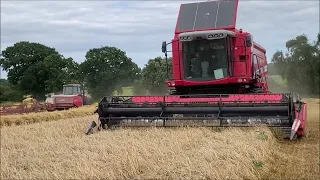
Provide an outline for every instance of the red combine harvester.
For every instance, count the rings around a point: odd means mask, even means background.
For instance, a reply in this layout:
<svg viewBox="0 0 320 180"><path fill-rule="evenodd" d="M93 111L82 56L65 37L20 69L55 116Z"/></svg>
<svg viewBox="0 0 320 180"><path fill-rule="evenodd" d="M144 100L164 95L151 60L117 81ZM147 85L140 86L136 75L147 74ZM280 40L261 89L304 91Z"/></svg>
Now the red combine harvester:
<svg viewBox="0 0 320 180"><path fill-rule="evenodd" d="M80 107L85 105L89 105L92 103L91 98L90 96L86 95L82 85L80 84L65 84L67 85L63 85L63 94L58 95L54 95L50 97L47 97L45 103L47 111L63 110L75 107Z"/></svg>
<svg viewBox="0 0 320 180"><path fill-rule="evenodd" d="M292 93L284 94L269 93L267 82L267 69L266 50L255 42L253 36L248 32L236 29L236 17L238 5L238 0L222 0L215 1L181 4L173 41L169 43L162 42L162 51L167 58L167 45L172 43L172 59L173 79L167 82L171 95L157 96L128 96L106 97L102 98L96 111L99 115L98 130L119 126L163 126L168 127L185 125L192 126L255 126L261 124L280 129L285 138L293 139L305 136L306 113L306 104L300 101L299 97ZM92 133L93 128L98 125L93 121L89 126L86 134Z"/></svg>

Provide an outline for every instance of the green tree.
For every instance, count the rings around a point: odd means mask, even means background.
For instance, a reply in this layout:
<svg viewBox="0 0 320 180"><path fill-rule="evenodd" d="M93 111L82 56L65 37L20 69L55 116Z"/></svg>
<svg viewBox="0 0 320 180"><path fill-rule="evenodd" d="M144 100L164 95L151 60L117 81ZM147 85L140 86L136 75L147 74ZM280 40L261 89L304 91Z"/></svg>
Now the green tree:
<svg viewBox="0 0 320 180"><path fill-rule="evenodd" d="M115 47L103 46L105 47L90 49L86 54L86 60L80 64L80 68L81 74L85 75L85 79L88 89L88 91L91 95L94 100L97 100L107 95L111 95L116 89L121 95L122 91L122 87L129 84L132 85L134 80L138 78L140 74L140 70L136 64L132 62L131 58L127 57L125 52Z"/></svg>
<svg viewBox="0 0 320 180"><path fill-rule="evenodd" d="M287 63L282 51L276 51L273 55L271 60L274 67L274 69L273 70L277 72L277 74L281 75L283 78L287 78L287 69L283 69L283 67L285 67Z"/></svg>
<svg viewBox="0 0 320 180"><path fill-rule="evenodd" d="M167 92L167 87L166 82L172 75L172 58L168 58L168 74L167 71L167 67L165 58L157 57L149 60L145 68L142 69L142 77L143 85L148 92L152 94L163 94Z"/></svg>
<svg viewBox="0 0 320 180"><path fill-rule="evenodd" d="M308 40L307 36L303 34L298 36L294 39L289 39L286 43L287 52L284 54L278 50L273 56L272 61L276 66L282 77L287 80L289 89L298 92L302 94L319 94L319 77L320 69L319 46L317 46L317 42L311 43Z"/></svg>
<svg viewBox="0 0 320 180"><path fill-rule="evenodd" d="M75 75L77 72L77 63L74 62L72 58L65 58L61 55L57 54L53 54L51 55L46 57L43 62L44 70L48 78L45 82L46 85L45 92L54 92L61 91L64 83L65 84L66 84L74 81ZM59 68L63 67L63 69Z"/></svg>
<svg viewBox="0 0 320 180"><path fill-rule="evenodd" d="M75 74L71 72L73 63L73 60L70 58L66 59L61 55L53 48L48 47L42 44L24 41L13 44L15 45L6 48L2 53L2 57L0 63L4 70L8 72L8 80L11 84L16 86L22 92L26 94L31 94L35 96L39 99L43 99L45 94L56 90L61 89L63 84L71 80L70 74Z"/></svg>
<svg viewBox="0 0 320 180"><path fill-rule="evenodd" d="M7 81L9 80L4 79L0 79L0 103L7 102L17 102L22 101L23 97L23 94L17 90L17 88L13 85L12 85Z"/></svg>

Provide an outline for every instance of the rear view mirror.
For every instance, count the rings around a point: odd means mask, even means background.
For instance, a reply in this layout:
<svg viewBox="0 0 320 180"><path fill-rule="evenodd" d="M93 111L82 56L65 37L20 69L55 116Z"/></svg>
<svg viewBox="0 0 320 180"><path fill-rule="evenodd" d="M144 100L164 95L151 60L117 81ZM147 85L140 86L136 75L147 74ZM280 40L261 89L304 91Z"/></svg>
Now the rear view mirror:
<svg viewBox="0 0 320 180"><path fill-rule="evenodd" d="M167 50L166 46L167 47L166 41L163 41L162 44L162 51L164 54Z"/></svg>

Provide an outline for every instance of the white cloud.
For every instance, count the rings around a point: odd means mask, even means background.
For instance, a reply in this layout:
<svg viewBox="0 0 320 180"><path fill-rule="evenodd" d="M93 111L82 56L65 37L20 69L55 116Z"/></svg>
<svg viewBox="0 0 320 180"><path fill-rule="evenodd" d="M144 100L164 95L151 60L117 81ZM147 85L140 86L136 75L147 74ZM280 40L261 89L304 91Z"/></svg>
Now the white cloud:
<svg viewBox="0 0 320 180"><path fill-rule="evenodd" d="M144 66L150 58L157 56L164 56L161 52L161 42L164 40L170 41L173 37L180 3L192 2L188 1L88 1L1 1L1 50L19 41L25 40L42 43L48 46L53 47L66 56L72 56L77 62L82 62L86 53L89 49L106 45L115 46L126 51L128 55L140 66ZM284 48L286 40L293 38L297 35L303 33L307 34L310 38L315 39L319 26L319 1L273 1L269 0L263 1L254 1L244 0L239 3L237 26L245 31L251 32L257 42L266 48L269 59L275 50ZM2 77L6 75L2 70L1 72Z"/></svg>

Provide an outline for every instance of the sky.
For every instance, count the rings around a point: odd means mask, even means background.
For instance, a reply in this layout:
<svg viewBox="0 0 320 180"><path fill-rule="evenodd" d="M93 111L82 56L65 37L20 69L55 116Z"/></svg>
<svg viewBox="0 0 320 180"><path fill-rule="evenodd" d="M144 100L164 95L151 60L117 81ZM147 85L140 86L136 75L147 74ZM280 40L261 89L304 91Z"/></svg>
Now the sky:
<svg viewBox="0 0 320 180"><path fill-rule="evenodd" d="M131 58L140 67L144 67L148 60L158 56L163 56L161 49L161 44L163 40L168 41L172 40L177 19L180 4L190 2L198 2L198 0L191 0L179 1L175 0L167 1L119 1L104 1L82 0L75 1L69 0L61 1L53 0L35 1L25 0L21 1L5 0L1 0L1 51L19 41L27 41L40 43L50 47L54 47L57 51L66 57L71 57L79 63L84 61L86 52L92 48L98 48L102 46L114 46L126 52L127 56ZM237 27L252 33L254 40L267 49L267 58L269 62L273 54L276 50L285 50L285 42L290 39L302 34L306 34L311 40L316 40L317 33L319 32L319 0L299 0L295 1L289 0L240 0L238 8ZM7 73L1 69L1 78L7 78Z"/></svg>

